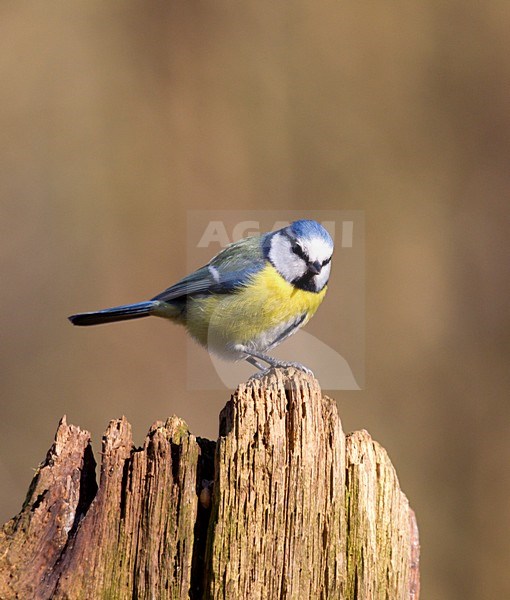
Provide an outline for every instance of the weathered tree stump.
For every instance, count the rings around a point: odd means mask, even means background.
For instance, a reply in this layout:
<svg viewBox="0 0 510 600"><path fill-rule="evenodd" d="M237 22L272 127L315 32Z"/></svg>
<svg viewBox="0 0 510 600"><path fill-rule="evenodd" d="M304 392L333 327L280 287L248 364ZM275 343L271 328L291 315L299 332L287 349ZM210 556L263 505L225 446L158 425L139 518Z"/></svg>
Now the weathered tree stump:
<svg viewBox="0 0 510 600"><path fill-rule="evenodd" d="M372 599L419 600L419 548L416 522L385 451L363 431L344 436L334 401L322 395L316 379L291 369L271 371L266 377L241 385L221 413L218 443L193 437L182 420L176 417L152 425L142 448L133 448L130 426L124 418L110 423L103 440L100 482L97 488L89 434L61 420L54 443L34 477L21 512L4 526L0 535L0 598L5 599L233 599Z"/></svg>

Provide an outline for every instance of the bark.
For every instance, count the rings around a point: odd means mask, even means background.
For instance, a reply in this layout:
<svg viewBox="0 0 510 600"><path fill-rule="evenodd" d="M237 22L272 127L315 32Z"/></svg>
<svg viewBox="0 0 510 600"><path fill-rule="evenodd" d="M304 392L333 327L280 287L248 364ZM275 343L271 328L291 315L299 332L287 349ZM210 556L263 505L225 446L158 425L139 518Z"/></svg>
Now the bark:
<svg viewBox="0 0 510 600"><path fill-rule="evenodd" d="M220 415L220 434L217 444L191 435L183 421L176 417L152 425L142 448L133 448L130 425L124 418L111 422L104 437L99 488L95 482L95 465L88 433L61 420L53 446L37 471L19 515L4 525L0 538L0 599L178 599L191 598L268 599L339 598L419 600L419 545L416 521L385 451L363 431L344 436L334 400L323 397L316 379L292 369L271 371L269 375L240 386Z"/></svg>

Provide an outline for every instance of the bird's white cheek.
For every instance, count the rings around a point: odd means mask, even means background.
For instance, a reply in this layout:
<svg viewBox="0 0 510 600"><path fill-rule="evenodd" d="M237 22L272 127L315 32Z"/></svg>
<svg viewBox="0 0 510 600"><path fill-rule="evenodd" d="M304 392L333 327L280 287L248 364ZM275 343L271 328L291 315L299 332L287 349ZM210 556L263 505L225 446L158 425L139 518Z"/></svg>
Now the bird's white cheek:
<svg viewBox="0 0 510 600"><path fill-rule="evenodd" d="M322 289L326 284L328 281L330 274L331 267L331 263L328 263L327 265L322 268L321 272L317 275L315 277L316 286L318 290Z"/></svg>
<svg viewBox="0 0 510 600"><path fill-rule="evenodd" d="M282 236L277 234L273 237L269 254L269 258L279 273L289 282L304 275L306 271L306 265L304 261L293 253L291 249L290 241Z"/></svg>

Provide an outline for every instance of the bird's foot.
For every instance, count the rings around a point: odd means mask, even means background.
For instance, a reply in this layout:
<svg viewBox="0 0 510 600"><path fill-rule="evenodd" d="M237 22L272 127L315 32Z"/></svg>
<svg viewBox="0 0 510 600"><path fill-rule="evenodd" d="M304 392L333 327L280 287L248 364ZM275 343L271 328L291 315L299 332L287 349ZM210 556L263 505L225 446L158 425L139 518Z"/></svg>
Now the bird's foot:
<svg viewBox="0 0 510 600"><path fill-rule="evenodd" d="M247 362L257 367L260 371L259 373L255 373L250 379L259 379L268 373L271 368L294 368L302 371L310 375L314 376L313 372L307 367L297 362L293 362L281 361L269 355L262 353L257 353L249 350L243 347L242 350L248 355L246 358ZM261 360L269 365L269 367L264 367L260 362Z"/></svg>
<svg viewBox="0 0 510 600"><path fill-rule="evenodd" d="M302 371L307 374L314 376L313 371L304 365L298 362L278 361L274 361L276 362L270 366L277 368L294 368Z"/></svg>
<svg viewBox="0 0 510 600"><path fill-rule="evenodd" d="M249 377L249 380L259 380L269 374L272 369L281 368L294 368L299 370L309 375L314 376L314 374L312 370L298 362L276 361L268 366L269 367L262 368Z"/></svg>

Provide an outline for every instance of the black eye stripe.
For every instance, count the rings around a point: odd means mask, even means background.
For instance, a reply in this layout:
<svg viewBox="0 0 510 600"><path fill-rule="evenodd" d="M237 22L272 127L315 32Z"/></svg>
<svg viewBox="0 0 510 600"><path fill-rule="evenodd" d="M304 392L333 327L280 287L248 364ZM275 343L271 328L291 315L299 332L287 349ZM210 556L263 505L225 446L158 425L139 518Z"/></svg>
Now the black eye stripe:
<svg viewBox="0 0 510 600"><path fill-rule="evenodd" d="M299 244L293 242L292 247L292 251L298 256L303 259L307 261L308 260L308 256L307 255Z"/></svg>
<svg viewBox="0 0 510 600"><path fill-rule="evenodd" d="M311 261L308 255L304 250L301 245L297 242L295 238L286 233L282 234L290 241L291 247L292 252L308 263ZM332 256L322 261L321 266L325 266L331 262Z"/></svg>

